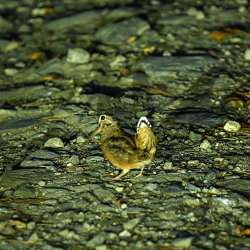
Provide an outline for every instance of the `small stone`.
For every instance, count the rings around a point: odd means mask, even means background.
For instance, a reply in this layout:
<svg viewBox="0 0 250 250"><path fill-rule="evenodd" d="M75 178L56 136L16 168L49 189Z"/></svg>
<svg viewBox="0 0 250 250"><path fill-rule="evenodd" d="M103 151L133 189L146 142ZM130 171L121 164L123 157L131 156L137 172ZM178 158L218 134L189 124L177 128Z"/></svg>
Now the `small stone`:
<svg viewBox="0 0 250 250"><path fill-rule="evenodd" d="M99 245L101 246L96 246L96 248L94 249L99 250L107 250L108 249L106 245Z"/></svg>
<svg viewBox="0 0 250 250"><path fill-rule="evenodd" d="M185 249L191 248L190 247L192 243L193 238L192 237L188 237L186 238L180 238L173 241L173 245L178 248Z"/></svg>
<svg viewBox="0 0 250 250"><path fill-rule="evenodd" d="M188 166L198 166L200 162L198 161L200 160L190 160L187 162Z"/></svg>
<svg viewBox="0 0 250 250"><path fill-rule="evenodd" d="M192 16L196 18L197 20L201 20L205 18L205 16L203 12L198 10L194 8L191 8L187 10L187 14L190 16Z"/></svg>
<svg viewBox="0 0 250 250"><path fill-rule="evenodd" d="M240 122L239 124L237 121L235 121L230 120L226 122L224 126L224 130L228 132L236 132L240 130L241 128Z"/></svg>
<svg viewBox="0 0 250 250"><path fill-rule="evenodd" d="M52 160L58 157L59 157L59 155L53 152L46 150L38 150L33 152L29 155L29 159L35 159L33 158L47 160Z"/></svg>
<svg viewBox="0 0 250 250"><path fill-rule="evenodd" d="M105 159L101 156L90 156L86 158L86 162L92 163L93 162L101 162Z"/></svg>
<svg viewBox="0 0 250 250"><path fill-rule="evenodd" d="M35 233L33 233L30 237L28 241L29 241L30 245L31 244L38 241L39 240L39 236Z"/></svg>
<svg viewBox="0 0 250 250"><path fill-rule="evenodd" d="M173 163L171 162L165 162L163 166L163 169L166 170L171 170L173 167Z"/></svg>
<svg viewBox="0 0 250 250"><path fill-rule="evenodd" d="M10 68L6 68L4 71L4 72L6 76L10 76L10 77L15 75L19 72L18 71L17 69Z"/></svg>
<svg viewBox="0 0 250 250"><path fill-rule="evenodd" d="M201 141L202 137L201 135L192 131L189 133L189 139L194 142L196 142Z"/></svg>
<svg viewBox="0 0 250 250"><path fill-rule="evenodd" d="M44 146L48 148L63 148L64 146L64 145L63 141L59 138L55 137L56 138L51 138L45 142Z"/></svg>
<svg viewBox="0 0 250 250"><path fill-rule="evenodd" d="M245 51L244 58L246 61L250 61L250 49L248 49Z"/></svg>
<svg viewBox="0 0 250 250"><path fill-rule="evenodd" d="M122 209L126 209L127 208L127 204L125 203L124 202L121 206Z"/></svg>
<svg viewBox="0 0 250 250"><path fill-rule="evenodd" d="M84 64L88 62L89 62L90 56L89 52L83 49L79 48L73 48L75 49L70 49L68 50L67 59L66 57L67 62L71 63L80 64Z"/></svg>
<svg viewBox="0 0 250 250"><path fill-rule="evenodd" d="M123 55L118 55L118 56L114 58L110 64L110 67L113 69L118 69L123 66L123 65L126 61L126 57L122 56Z"/></svg>
<svg viewBox="0 0 250 250"><path fill-rule="evenodd" d="M66 229L63 230L58 233L61 237L62 237L66 239L74 239L79 240L79 236L73 231Z"/></svg>
<svg viewBox="0 0 250 250"><path fill-rule="evenodd" d="M81 162L80 161L79 156L75 155L74 155L70 157L67 161L68 164L77 165Z"/></svg>
<svg viewBox="0 0 250 250"><path fill-rule="evenodd" d="M118 235L121 237L127 238L131 236L131 233L129 231L125 230L123 231Z"/></svg>
<svg viewBox="0 0 250 250"><path fill-rule="evenodd" d="M29 230L33 230L35 228L36 224L35 222L31 222L27 223L27 229Z"/></svg>
<svg viewBox="0 0 250 250"><path fill-rule="evenodd" d="M132 219L127 222L123 224L124 229L127 230L131 230L139 223L141 219L139 218L134 218L136 219Z"/></svg>
<svg viewBox="0 0 250 250"><path fill-rule="evenodd" d="M116 187L115 189L118 193L122 193L124 189L123 187Z"/></svg>
<svg viewBox="0 0 250 250"><path fill-rule="evenodd" d="M95 247L102 244L105 240L105 238L103 234L98 234L94 236L91 240L87 242L87 246L90 247Z"/></svg>
<svg viewBox="0 0 250 250"><path fill-rule="evenodd" d="M151 192L157 190L158 186L158 185L154 183L151 183L147 184L144 188L146 189L144 190L151 191Z"/></svg>
<svg viewBox="0 0 250 250"><path fill-rule="evenodd" d="M206 138L205 141L204 139L200 145L200 148L204 150L208 150L207 151L211 150L211 144Z"/></svg>
<svg viewBox="0 0 250 250"><path fill-rule="evenodd" d="M14 42L9 42L4 49L4 52L10 52L16 49L20 46L18 42L12 41Z"/></svg>
<svg viewBox="0 0 250 250"><path fill-rule="evenodd" d="M38 185L42 187L46 185L46 182L44 181L40 181L39 180Z"/></svg>
<svg viewBox="0 0 250 250"><path fill-rule="evenodd" d="M87 141L86 140L83 136L78 136L76 139L76 143L79 144L83 144Z"/></svg>

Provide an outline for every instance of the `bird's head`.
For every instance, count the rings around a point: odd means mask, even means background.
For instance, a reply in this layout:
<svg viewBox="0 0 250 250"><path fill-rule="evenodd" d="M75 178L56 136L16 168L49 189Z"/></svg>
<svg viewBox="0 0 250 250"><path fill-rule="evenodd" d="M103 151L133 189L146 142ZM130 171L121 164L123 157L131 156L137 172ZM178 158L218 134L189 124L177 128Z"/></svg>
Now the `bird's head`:
<svg viewBox="0 0 250 250"><path fill-rule="evenodd" d="M114 119L110 116L106 115L102 114L104 115L100 115L98 123L98 127L94 130L91 136L91 138L95 136L96 134L101 133L101 135L105 135L105 137L109 135L109 134L112 135L112 132L117 130L118 129L119 129L117 122L113 120Z"/></svg>

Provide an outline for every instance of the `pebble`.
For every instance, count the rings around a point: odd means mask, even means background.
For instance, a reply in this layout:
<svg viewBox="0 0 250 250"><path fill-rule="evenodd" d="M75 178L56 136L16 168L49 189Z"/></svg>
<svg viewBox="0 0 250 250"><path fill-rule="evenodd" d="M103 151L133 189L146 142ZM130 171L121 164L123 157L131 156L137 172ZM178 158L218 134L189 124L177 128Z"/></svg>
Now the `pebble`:
<svg viewBox="0 0 250 250"><path fill-rule="evenodd" d="M101 246L96 246L96 248L94 249L99 250L107 250L108 249L106 245L99 245Z"/></svg>
<svg viewBox="0 0 250 250"><path fill-rule="evenodd" d="M190 16L192 16L196 18L197 20L201 20L205 18L205 16L203 12L198 10L194 8L191 8L187 10L187 14Z"/></svg>
<svg viewBox="0 0 250 250"><path fill-rule="evenodd" d="M148 184L144 187L145 189L146 190L152 192L156 190L157 190L158 186L158 185L154 183L150 183Z"/></svg>
<svg viewBox="0 0 250 250"><path fill-rule="evenodd" d="M141 219L139 218L134 218L136 219L132 219L123 224L124 229L127 230L131 230L139 223Z"/></svg>
<svg viewBox="0 0 250 250"><path fill-rule="evenodd" d="M102 244L105 240L105 238L103 234L98 234L94 236L91 240L87 242L87 246L90 247L95 247Z"/></svg>
<svg viewBox="0 0 250 250"><path fill-rule="evenodd" d="M131 236L131 233L129 231L125 230L123 231L118 235L121 237L125 237L126 238Z"/></svg>
<svg viewBox="0 0 250 250"><path fill-rule="evenodd" d="M86 140L83 136L78 136L76 139L76 143L79 144L83 144L87 141Z"/></svg>
<svg viewBox="0 0 250 250"><path fill-rule="evenodd" d="M187 162L188 166L198 166L200 162L198 161L200 160L190 160Z"/></svg>
<svg viewBox="0 0 250 250"><path fill-rule="evenodd" d="M29 237L28 241L33 243L33 245L35 241L36 242L40 240L38 235L36 234L38 233L34 233Z"/></svg>
<svg viewBox="0 0 250 250"><path fill-rule="evenodd" d="M68 164L77 165L81 162L80 161L79 156L75 155L74 155L70 157L67 161Z"/></svg>
<svg viewBox="0 0 250 250"><path fill-rule="evenodd" d="M39 180L38 185L42 187L46 185L46 182L44 181L40 181Z"/></svg>
<svg viewBox="0 0 250 250"><path fill-rule="evenodd" d="M117 187L115 188L116 192L121 193L123 192L124 188L122 187Z"/></svg>
<svg viewBox="0 0 250 250"><path fill-rule="evenodd" d="M185 238L180 238L173 241L173 245L178 248L185 249L191 248L190 247L193 239L192 237L189 237Z"/></svg>
<svg viewBox="0 0 250 250"><path fill-rule="evenodd" d="M66 57L67 62L77 64L84 64L89 62L90 56L89 52L83 49L79 48L73 48L75 49L70 49L68 50L67 59Z"/></svg>
<svg viewBox="0 0 250 250"><path fill-rule="evenodd" d="M125 203L124 202L121 206L122 209L126 209L127 208L127 204Z"/></svg>
<svg viewBox="0 0 250 250"><path fill-rule="evenodd" d="M15 75L19 72L17 71L19 70L11 68L7 68L3 70L5 71L4 72L6 76L10 76L10 77Z"/></svg>
<svg viewBox="0 0 250 250"><path fill-rule="evenodd" d="M55 137L56 138L51 138L45 142L44 146L48 148L63 148L64 146L64 145L63 141L59 138Z"/></svg>
<svg viewBox="0 0 250 250"><path fill-rule="evenodd" d="M245 51L244 58L246 61L250 61L250 49L248 49Z"/></svg>
<svg viewBox="0 0 250 250"><path fill-rule="evenodd" d="M205 141L204 139L200 145L200 148L204 150L208 150L207 151L211 150L211 144L206 138Z"/></svg>
<svg viewBox="0 0 250 250"><path fill-rule="evenodd" d="M166 170L171 170L173 167L173 163L171 162L165 162L163 166L163 169Z"/></svg>
<svg viewBox="0 0 250 250"><path fill-rule="evenodd" d="M39 150L32 152L29 156L29 158L34 158L48 160L52 160L58 157L59 157L59 155L53 152L46 150Z"/></svg>
<svg viewBox="0 0 250 250"><path fill-rule="evenodd" d="M228 132L236 132L240 130L241 128L240 122L239 124L237 121L235 121L230 120L226 122L224 126L224 130Z"/></svg>
<svg viewBox="0 0 250 250"><path fill-rule="evenodd" d="M194 132L192 130L189 134L189 139L194 142L201 141L202 137L202 135Z"/></svg>
<svg viewBox="0 0 250 250"><path fill-rule="evenodd" d="M36 224L35 222L31 222L27 223L27 229L29 230L33 230L35 228Z"/></svg>

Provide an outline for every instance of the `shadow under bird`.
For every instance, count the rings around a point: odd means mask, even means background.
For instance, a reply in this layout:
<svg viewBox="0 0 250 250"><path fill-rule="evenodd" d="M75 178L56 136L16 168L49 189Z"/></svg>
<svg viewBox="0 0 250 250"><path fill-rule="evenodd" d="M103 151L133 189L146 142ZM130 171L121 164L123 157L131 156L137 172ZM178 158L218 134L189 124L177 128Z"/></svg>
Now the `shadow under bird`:
<svg viewBox="0 0 250 250"><path fill-rule="evenodd" d="M100 132L100 146L105 158L114 166L122 170L120 174L113 179L118 180L132 169L141 169L140 173L135 177L141 176L143 172L144 167L152 162L154 158L156 151L156 138L152 130L151 125L146 117L141 117L137 124L137 133L133 136L126 133L111 116L105 115L101 115L99 119L98 126L94 132L92 133L91 138Z"/></svg>

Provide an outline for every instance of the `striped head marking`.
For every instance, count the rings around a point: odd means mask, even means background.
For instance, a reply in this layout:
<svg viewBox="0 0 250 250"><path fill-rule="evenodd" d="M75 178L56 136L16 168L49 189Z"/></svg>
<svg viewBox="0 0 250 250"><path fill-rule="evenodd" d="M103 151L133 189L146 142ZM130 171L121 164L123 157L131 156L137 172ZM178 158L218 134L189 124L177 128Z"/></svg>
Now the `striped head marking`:
<svg viewBox="0 0 250 250"><path fill-rule="evenodd" d="M137 133L139 129L144 127L148 127L151 128L152 126L148 120L145 116L142 116L139 120L137 124Z"/></svg>

